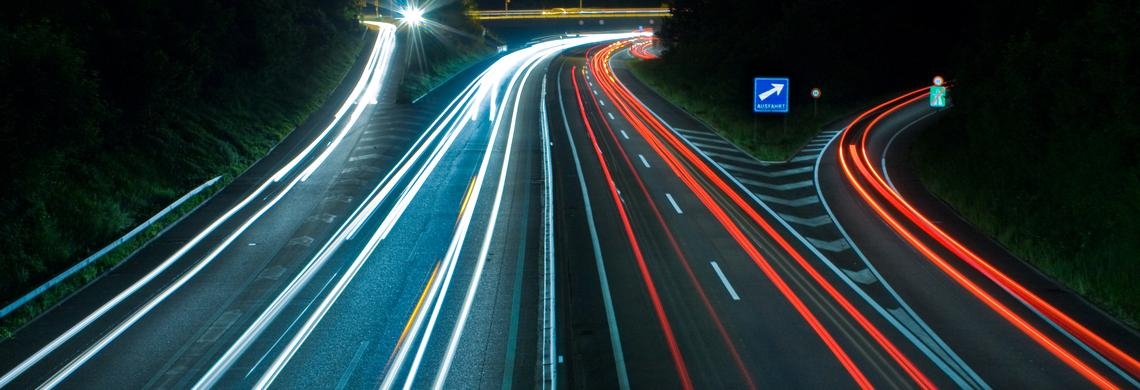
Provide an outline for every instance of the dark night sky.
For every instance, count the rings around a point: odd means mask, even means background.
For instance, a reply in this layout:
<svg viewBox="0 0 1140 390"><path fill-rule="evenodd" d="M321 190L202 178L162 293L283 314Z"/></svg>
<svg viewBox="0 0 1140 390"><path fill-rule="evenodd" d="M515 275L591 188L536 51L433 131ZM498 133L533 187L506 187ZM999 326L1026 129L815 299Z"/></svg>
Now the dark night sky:
<svg viewBox="0 0 1140 390"><path fill-rule="evenodd" d="M588 7L655 7L660 6L666 1L660 0L582 0L583 6ZM558 7L578 7L578 0L511 0L511 9L518 9L549 8ZM503 6L503 0L476 0L477 3L481 9L501 9Z"/></svg>

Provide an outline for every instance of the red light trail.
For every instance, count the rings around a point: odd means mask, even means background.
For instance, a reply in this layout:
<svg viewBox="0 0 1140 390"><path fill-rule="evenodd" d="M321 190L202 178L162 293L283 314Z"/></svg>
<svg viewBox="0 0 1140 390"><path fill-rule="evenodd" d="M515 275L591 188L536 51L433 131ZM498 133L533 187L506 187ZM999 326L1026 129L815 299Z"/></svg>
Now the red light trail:
<svg viewBox="0 0 1140 390"><path fill-rule="evenodd" d="M839 162L847 180L865 202L900 236L956 282L1048 351L1100 388L1116 388L1113 383L1010 309L958 270L921 239L922 234L932 239L993 282L1133 375L1140 375L1140 364L1136 360L1066 315L997 269L937 226L917 210L889 185L871 162L867 147L869 135L880 121L901 108L927 98L926 87L905 94L864 112L852 122L840 137L838 152ZM919 229L910 229L893 216L892 212L900 215ZM888 209L867 189L868 185L892 208ZM859 126L872 115L876 115L864 126Z"/></svg>

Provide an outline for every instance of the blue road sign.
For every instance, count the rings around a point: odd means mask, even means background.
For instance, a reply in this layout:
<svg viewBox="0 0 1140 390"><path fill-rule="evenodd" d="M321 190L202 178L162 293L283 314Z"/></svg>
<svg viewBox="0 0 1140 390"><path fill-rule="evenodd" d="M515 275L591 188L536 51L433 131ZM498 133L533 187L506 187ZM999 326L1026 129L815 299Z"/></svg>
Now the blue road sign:
<svg viewBox="0 0 1140 390"><path fill-rule="evenodd" d="M789 109L788 98L789 78L772 78L758 77L754 79L754 97L753 109L755 113L787 113Z"/></svg>

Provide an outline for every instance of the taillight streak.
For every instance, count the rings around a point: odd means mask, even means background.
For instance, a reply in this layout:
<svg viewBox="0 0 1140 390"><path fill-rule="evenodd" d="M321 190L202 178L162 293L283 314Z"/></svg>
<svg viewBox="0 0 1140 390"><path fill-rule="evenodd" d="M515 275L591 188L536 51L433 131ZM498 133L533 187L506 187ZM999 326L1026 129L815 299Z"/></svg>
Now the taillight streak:
<svg viewBox="0 0 1140 390"><path fill-rule="evenodd" d="M696 288L695 290L706 310L709 314L734 362L744 378L749 388L756 389L755 384L741 357L718 314L712 306L702 286L697 279L688 259L684 254L672 232L665 220L652 196L637 171L609 122L602 118L602 122L618 151L618 155L622 158L649 204L650 208L667 237L674 252L678 258L690 281ZM591 97L595 107L600 111L601 107L597 95L586 94ZM630 121L631 124L638 125L635 121Z"/></svg>
<svg viewBox="0 0 1140 390"><path fill-rule="evenodd" d="M626 102L619 99L609 83L615 81L608 65L608 55L603 60L596 56L591 58L596 80L621 113L661 157L680 180L693 191L696 196L763 272L781 293L792 305L835 356L861 388L868 389L873 387L867 378L829 332L762 255L746 236L701 186L683 169L678 161L669 153L664 148L649 129L629 109ZM613 50L608 50L607 54L612 54Z"/></svg>
<svg viewBox="0 0 1140 390"><path fill-rule="evenodd" d="M572 81L582 119L604 175L612 198L616 206L628 240L634 253L637 264L643 280L646 284L654 309L664 333L674 364L684 388L692 390L693 384L683 359L672 328L666 314L656 287L649 273L645 260L620 196L614 182L607 163L604 158L585 110L577 80L578 75L572 67Z"/></svg>
<svg viewBox="0 0 1140 390"><path fill-rule="evenodd" d="M906 201L892 188L888 185L871 163L867 151L867 142L870 133L880 120L900 109L926 97L925 93L897 105L881 113L864 128L858 145L846 143L850 129L874 112L907 96L912 92L861 114L840 138L839 160L848 180L860 195L889 226L953 279L1032 339L1072 368L1098 386L1106 388L1116 387L1110 381L1013 312L950 265L945 259L934 252L888 213L857 180L849 165L848 157L858 171L895 210L948 250L1003 289L1110 359L1135 375L1140 371L1140 363L1052 306L989 264L938 227ZM850 154L845 153L843 146L850 148ZM924 87L916 92L926 91Z"/></svg>
<svg viewBox="0 0 1140 390"><path fill-rule="evenodd" d="M881 174L873 169L869 170L874 179L876 189L909 219L946 248L1007 291L1037 310L1082 341L1134 376L1140 376L1140 362L1068 316L997 269L936 225L904 199L893 187L887 184ZM867 126L861 141L862 156L868 167L873 167L866 152L868 135L884 114Z"/></svg>
<svg viewBox="0 0 1140 390"><path fill-rule="evenodd" d="M626 118L640 117L642 121L651 126L709 180L715 185L755 222L759 225L858 323L907 373L916 383L925 388L934 388L933 384L888 339L827 281L769 224L698 157L649 112L617 79L608 66L609 56L620 47L608 51L604 60L596 56L591 59L591 67L596 70L595 75L602 89ZM816 331L840 361L861 386L870 386L868 381L826 330L779 276L767 261L720 207L708 194L681 166L644 125L634 125L670 167L729 231L754 261Z"/></svg>

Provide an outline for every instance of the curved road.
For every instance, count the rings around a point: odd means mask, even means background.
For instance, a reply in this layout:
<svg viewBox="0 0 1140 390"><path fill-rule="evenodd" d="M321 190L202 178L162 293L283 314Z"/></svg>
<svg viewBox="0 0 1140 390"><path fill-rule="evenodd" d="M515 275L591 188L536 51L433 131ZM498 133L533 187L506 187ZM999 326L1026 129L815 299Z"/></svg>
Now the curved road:
<svg viewBox="0 0 1140 390"><path fill-rule="evenodd" d="M786 162L760 162L645 87L625 68L628 61L652 58L651 42L620 34L541 40L473 66L414 104L395 104L394 90L401 71L395 26L375 24L376 39L328 105L232 184L115 269L0 344L0 387L291 387L759 388L764 387L1033 388L1138 387L1140 337L978 234L922 189L906 164L906 148L916 131L941 115L927 107L920 89L826 128Z"/></svg>

